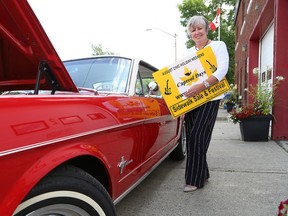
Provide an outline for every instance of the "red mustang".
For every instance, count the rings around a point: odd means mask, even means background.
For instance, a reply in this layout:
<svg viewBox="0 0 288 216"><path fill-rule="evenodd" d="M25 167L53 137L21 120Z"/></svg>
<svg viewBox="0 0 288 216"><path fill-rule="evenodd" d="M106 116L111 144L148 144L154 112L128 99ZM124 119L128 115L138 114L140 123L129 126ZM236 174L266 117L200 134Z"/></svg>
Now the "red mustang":
<svg viewBox="0 0 288 216"><path fill-rule="evenodd" d="M26 0L0 0L0 105L1 109L0 150L0 165L1 169L0 188L0 216L21 215L37 216L42 215L116 215L114 205L118 202L150 173L157 165L169 155L173 159L180 160L185 158L185 144L186 136L183 118L173 119L151 75L158 69L143 61L117 56L105 56L61 62L58 56L40 24Z"/></svg>

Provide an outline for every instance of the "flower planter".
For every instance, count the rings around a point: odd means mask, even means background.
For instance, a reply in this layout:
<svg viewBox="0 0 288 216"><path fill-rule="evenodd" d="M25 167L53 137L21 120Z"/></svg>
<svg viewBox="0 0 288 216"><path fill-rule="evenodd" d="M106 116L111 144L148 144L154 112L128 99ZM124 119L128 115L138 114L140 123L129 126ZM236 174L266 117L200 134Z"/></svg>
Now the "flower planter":
<svg viewBox="0 0 288 216"><path fill-rule="evenodd" d="M272 115L263 115L259 116L252 116L248 118L244 119L243 118L239 124L240 126L241 137L243 141L268 141L269 136L269 132L270 122L273 118Z"/></svg>
<svg viewBox="0 0 288 216"><path fill-rule="evenodd" d="M231 112L233 108L235 105L235 104L231 102L227 102L226 104L227 112Z"/></svg>

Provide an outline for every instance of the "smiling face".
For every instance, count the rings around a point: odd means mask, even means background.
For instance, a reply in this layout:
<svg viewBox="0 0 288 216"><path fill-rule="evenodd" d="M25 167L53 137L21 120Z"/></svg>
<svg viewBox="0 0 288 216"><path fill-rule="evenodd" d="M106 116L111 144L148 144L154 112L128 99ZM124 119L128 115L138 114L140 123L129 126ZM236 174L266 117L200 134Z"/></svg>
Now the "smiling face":
<svg viewBox="0 0 288 216"><path fill-rule="evenodd" d="M206 43L207 39L207 33L205 27L203 25L199 25L197 26L191 27L190 30L191 28L190 36L193 41L197 44L199 44Z"/></svg>
<svg viewBox="0 0 288 216"><path fill-rule="evenodd" d="M206 43L207 41L208 25L208 21L202 16L193 16L189 21L187 27L188 32L191 38L196 44L197 45L202 45Z"/></svg>

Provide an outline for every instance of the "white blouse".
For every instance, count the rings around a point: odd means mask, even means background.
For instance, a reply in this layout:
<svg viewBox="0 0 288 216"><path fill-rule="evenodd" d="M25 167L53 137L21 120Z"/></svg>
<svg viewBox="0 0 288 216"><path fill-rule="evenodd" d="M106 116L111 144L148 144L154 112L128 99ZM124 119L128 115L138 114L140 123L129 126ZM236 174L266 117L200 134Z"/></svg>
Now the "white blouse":
<svg viewBox="0 0 288 216"><path fill-rule="evenodd" d="M211 41L211 43L205 46L211 46L212 49L215 55L217 63L217 69L213 74L213 76L217 78L218 81L220 81L224 78L228 71L229 63L229 56L226 45L223 41ZM186 57L193 54L197 51L195 47L196 46L194 46L187 50L187 51L184 55L184 57ZM223 95L217 97L211 100L215 100L220 99L224 97L224 93Z"/></svg>

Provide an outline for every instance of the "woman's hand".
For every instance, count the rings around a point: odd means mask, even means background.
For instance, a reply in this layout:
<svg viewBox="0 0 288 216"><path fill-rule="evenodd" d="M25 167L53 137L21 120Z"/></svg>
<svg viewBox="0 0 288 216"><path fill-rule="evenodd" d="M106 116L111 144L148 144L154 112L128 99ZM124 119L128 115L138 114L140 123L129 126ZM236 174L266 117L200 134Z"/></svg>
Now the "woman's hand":
<svg viewBox="0 0 288 216"><path fill-rule="evenodd" d="M202 91L206 89L206 88L203 82L202 82L198 84L195 84L184 93L185 97L188 98L195 96L201 92ZM212 75L205 81L208 82L210 86L211 86L218 82L217 78Z"/></svg>
<svg viewBox="0 0 288 216"><path fill-rule="evenodd" d="M205 89L205 87L203 83L199 83L201 84L196 84L194 85L190 88L184 93L185 97L188 98L195 96L201 92L201 91Z"/></svg>

